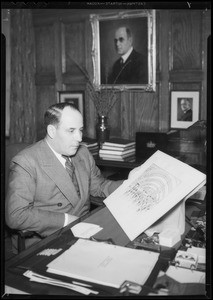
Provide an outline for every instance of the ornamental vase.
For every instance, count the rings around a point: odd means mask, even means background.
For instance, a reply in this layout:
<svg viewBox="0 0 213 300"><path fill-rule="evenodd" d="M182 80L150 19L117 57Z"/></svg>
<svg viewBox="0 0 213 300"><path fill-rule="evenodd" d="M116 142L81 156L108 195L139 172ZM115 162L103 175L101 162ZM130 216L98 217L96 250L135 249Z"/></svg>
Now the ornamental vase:
<svg viewBox="0 0 213 300"><path fill-rule="evenodd" d="M108 123L108 117L101 115L102 116L98 116L98 121L96 125L96 138L99 144L100 147L105 141L109 140L110 134L110 127Z"/></svg>

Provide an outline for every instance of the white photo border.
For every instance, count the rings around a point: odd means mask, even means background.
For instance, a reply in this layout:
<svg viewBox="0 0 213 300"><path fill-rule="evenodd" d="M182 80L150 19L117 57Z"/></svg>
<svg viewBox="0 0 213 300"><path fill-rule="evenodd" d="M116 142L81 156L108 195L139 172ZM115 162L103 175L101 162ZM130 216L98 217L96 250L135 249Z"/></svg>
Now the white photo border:
<svg viewBox="0 0 213 300"><path fill-rule="evenodd" d="M199 91L171 91L171 112L170 127L173 129L186 129L194 123L199 120L199 101L200 95ZM178 118L178 104L181 98L186 98L190 100L192 104L192 121L179 121Z"/></svg>

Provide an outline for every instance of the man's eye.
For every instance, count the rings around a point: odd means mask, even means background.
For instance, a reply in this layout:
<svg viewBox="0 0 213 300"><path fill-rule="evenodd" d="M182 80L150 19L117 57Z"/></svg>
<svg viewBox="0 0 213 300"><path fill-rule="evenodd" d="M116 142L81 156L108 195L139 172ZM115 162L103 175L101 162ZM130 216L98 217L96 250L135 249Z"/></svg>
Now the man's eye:
<svg viewBox="0 0 213 300"><path fill-rule="evenodd" d="M122 38L118 38L120 39L115 39L115 43L119 41L119 42L123 42L124 39Z"/></svg>

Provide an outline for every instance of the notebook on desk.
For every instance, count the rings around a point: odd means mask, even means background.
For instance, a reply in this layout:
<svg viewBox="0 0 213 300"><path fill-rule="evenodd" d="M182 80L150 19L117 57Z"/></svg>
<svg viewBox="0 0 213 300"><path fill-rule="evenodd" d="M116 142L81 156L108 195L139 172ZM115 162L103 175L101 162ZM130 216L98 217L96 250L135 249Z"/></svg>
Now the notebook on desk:
<svg viewBox="0 0 213 300"><path fill-rule="evenodd" d="M168 137L167 133L151 132L136 132L136 160L145 160L149 158L152 154L158 150L160 150L166 153L167 153L167 149Z"/></svg>

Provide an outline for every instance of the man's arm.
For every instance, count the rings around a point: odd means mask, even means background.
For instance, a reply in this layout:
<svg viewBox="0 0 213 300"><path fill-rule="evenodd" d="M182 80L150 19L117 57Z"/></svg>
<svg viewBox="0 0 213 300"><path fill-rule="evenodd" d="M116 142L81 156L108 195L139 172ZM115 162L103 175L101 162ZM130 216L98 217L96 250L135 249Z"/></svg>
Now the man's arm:
<svg viewBox="0 0 213 300"><path fill-rule="evenodd" d="M36 199L36 185L37 179L33 171L33 168L30 167L28 161L28 165L21 165L16 163L12 163L10 172L7 196L6 197L5 214L6 222L9 227L13 229L22 230L28 230L36 232L42 236L46 236L50 234L63 227L65 219L65 214L54 211L48 211L48 205L51 206L51 203L46 203L46 205L38 207Z"/></svg>

